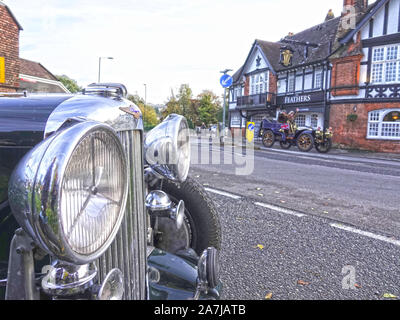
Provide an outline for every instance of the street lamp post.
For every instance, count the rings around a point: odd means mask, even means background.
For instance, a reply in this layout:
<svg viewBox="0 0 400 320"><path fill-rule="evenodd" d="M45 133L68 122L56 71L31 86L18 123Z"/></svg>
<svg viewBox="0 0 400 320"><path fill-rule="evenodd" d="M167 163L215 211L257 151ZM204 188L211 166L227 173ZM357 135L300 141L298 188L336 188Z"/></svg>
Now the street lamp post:
<svg viewBox="0 0 400 320"><path fill-rule="evenodd" d="M107 59L111 60L115 58L112 57L99 57L99 61L98 76L98 83L100 83L101 75L101 59Z"/></svg>

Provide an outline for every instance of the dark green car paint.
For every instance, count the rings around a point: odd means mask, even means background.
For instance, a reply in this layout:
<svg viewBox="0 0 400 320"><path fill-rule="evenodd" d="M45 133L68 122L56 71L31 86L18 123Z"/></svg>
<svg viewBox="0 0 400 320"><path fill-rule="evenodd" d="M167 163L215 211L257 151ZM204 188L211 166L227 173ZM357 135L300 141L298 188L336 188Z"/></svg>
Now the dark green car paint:
<svg viewBox="0 0 400 320"><path fill-rule="evenodd" d="M149 294L150 300L192 300L196 289L197 271L196 266L188 260L182 258L168 253L158 249L154 249L148 259L148 267L157 269L149 272ZM207 295L201 295L200 299L219 299L219 294L222 289L221 286L213 290L210 290Z"/></svg>

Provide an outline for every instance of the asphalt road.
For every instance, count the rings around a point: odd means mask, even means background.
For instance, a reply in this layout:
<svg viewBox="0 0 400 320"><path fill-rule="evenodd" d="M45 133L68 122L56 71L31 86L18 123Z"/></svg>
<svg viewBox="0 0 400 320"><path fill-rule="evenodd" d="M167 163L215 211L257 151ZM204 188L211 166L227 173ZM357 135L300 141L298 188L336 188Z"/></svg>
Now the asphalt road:
<svg viewBox="0 0 400 320"><path fill-rule="evenodd" d="M221 254L221 273L225 288L223 298L248 300L269 298L274 299L393 299L400 296L400 214L399 210L400 162L354 156L307 154L277 150L254 151L254 169L249 175L239 176L235 174L240 160L240 150L234 150L232 165L224 163L220 147L204 145L200 146L193 145L195 150L191 174L205 186L215 201L220 214L223 231L223 248ZM196 164L196 157L200 154L214 156L214 163L219 156L221 164Z"/></svg>

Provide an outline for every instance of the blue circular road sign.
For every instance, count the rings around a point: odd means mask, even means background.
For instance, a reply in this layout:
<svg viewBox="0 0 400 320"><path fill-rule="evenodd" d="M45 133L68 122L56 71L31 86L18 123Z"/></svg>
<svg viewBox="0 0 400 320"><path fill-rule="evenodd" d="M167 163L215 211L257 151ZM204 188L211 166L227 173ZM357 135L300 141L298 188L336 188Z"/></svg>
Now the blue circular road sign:
<svg viewBox="0 0 400 320"><path fill-rule="evenodd" d="M233 80L232 76L225 74L221 77L220 82L222 86L222 87L227 88L231 86L232 86L233 82Z"/></svg>

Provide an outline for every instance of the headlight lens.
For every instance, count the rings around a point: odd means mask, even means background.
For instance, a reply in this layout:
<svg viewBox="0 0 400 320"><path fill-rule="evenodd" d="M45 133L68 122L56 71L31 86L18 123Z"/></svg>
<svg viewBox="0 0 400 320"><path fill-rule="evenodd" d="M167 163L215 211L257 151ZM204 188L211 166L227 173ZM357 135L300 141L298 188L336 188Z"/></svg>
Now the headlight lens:
<svg viewBox="0 0 400 320"><path fill-rule="evenodd" d="M93 254L108 240L119 218L125 191L125 172L120 151L115 142L115 137L104 131L96 131L85 137L75 150L67 166L61 191L61 205L60 220L64 234L69 245L74 252L85 255Z"/></svg>
<svg viewBox="0 0 400 320"><path fill-rule="evenodd" d="M158 173L166 178L174 181L183 182L185 181L188 175L190 167L190 157L191 153L190 144L190 136L187 121L184 117L176 114L171 114L160 124L147 134L144 145L146 162Z"/></svg>
<svg viewBox="0 0 400 320"><path fill-rule="evenodd" d="M79 123L52 136L45 140L24 157L13 174L9 190L10 204L18 222L46 251L63 261L81 264L86 264L96 259L108 248L118 231L124 212L128 188L128 177L125 156L120 140L110 127L94 122Z"/></svg>

